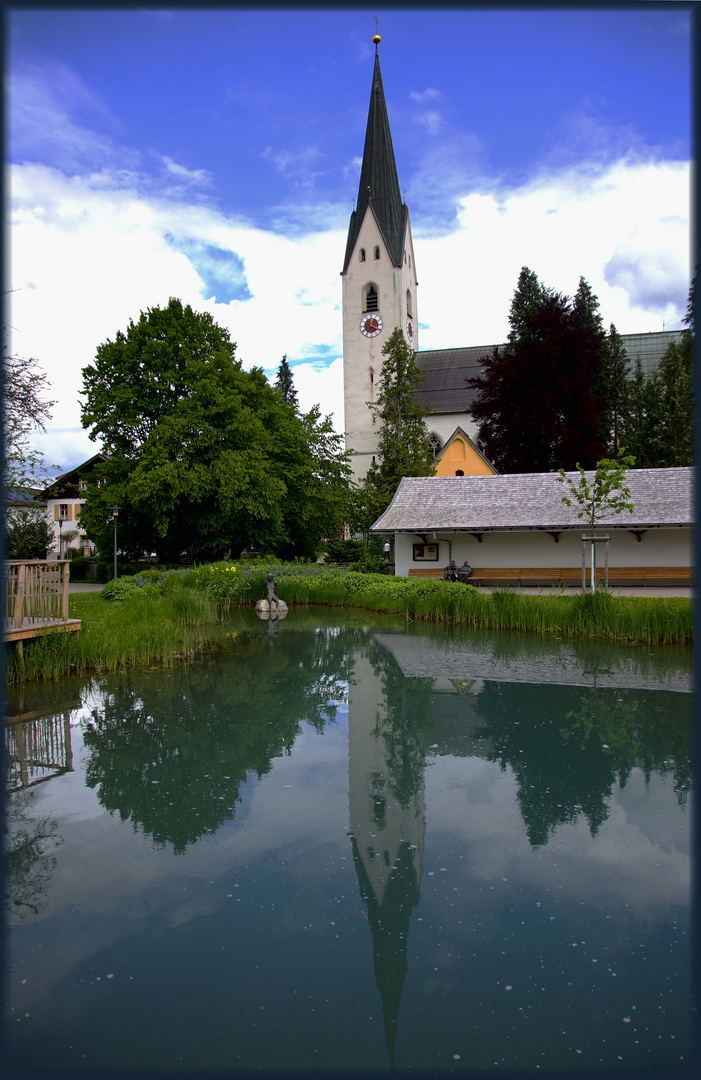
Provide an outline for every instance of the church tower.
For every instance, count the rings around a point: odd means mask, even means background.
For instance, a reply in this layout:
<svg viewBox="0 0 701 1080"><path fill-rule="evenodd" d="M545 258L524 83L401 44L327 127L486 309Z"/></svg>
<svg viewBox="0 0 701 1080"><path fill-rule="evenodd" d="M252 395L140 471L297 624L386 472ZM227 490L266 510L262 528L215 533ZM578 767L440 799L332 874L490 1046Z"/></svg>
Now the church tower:
<svg viewBox="0 0 701 1080"><path fill-rule="evenodd" d="M344 404L346 449L351 450L354 478L363 479L376 452L378 434L368 402L374 402L383 359L382 347L395 328L401 327L411 347L418 350L418 327L416 301L416 272L408 209L401 198L381 77L378 52L380 35L373 36L375 55L369 111L356 207L351 214L342 275Z"/></svg>

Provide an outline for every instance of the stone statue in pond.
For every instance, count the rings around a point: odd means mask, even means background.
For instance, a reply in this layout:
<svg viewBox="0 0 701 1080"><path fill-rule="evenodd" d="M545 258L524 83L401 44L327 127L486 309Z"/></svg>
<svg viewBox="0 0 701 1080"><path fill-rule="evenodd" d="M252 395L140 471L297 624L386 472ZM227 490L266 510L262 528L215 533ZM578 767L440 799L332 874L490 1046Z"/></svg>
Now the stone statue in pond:
<svg viewBox="0 0 701 1080"><path fill-rule="evenodd" d="M256 610L259 614L267 616L271 618L276 617L281 618L287 613L288 609L286 604L277 597L276 590L277 584L274 580L272 572L268 572L263 591L264 595L264 599L258 600L256 604Z"/></svg>

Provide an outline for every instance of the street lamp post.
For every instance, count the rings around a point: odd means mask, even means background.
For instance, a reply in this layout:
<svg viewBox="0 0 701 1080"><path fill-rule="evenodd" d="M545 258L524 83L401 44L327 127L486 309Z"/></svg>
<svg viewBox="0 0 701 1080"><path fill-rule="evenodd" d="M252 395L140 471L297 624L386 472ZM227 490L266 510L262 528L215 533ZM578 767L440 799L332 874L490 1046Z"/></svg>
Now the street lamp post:
<svg viewBox="0 0 701 1080"><path fill-rule="evenodd" d="M59 537L58 556L59 561L62 555L62 528L63 520L60 515L60 510L58 523L59 529Z"/></svg>
<svg viewBox="0 0 701 1080"><path fill-rule="evenodd" d="M114 578L117 579L117 519L119 510L119 506L113 506L111 510L114 526Z"/></svg>

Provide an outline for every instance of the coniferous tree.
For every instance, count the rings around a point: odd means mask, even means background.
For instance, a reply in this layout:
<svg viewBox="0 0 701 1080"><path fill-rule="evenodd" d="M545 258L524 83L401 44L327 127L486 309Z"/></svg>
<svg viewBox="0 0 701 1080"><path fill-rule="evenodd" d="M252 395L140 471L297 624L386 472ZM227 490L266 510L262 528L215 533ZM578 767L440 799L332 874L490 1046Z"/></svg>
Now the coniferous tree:
<svg viewBox="0 0 701 1080"><path fill-rule="evenodd" d="M384 358L379 379L376 400L368 403L373 412L373 422L380 424L376 459L369 468L356 500L353 528L366 530L389 504L403 476L432 476L435 469L433 453L428 441L428 431L425 421L428 409L416 404L414 397L423 376L416 362L416 353L408 344L401 329L397 326L387 340L382 350Z"/></svg>
<svg viewBox="0 0 701 1080"><path fill-rule="evenodd" d="M601 415L601 424L608 456L616 459L627 442L627 420L629 408L629 395L628 391L630 380L629 359L621 338L612 322L610 326L602 356L598 390L602 410Z"/></svg>
<svg viewBox="0 0 701 1080"><path fill-rule="evenodd" d="M274 384L278 391L283 402L288 402L298 409L298 396L293 381L293 376L285 353L279 366Z"/></svg>
<svg viewBox="0 0 701 1080"><path fill-rule="evenodd" d="M651 436L650 452L656 467L689 466L692 461L692 335L685 331L681 342L671 342L661 359L657 369L650 378L650 390L658 404L657 422Z"/></svg>
<svg viewBox="0 0 701 1080"><path fill-rule="evenodd" d="M694 302L696 278L690 286L685 324L681 341L670 343L656 370L646 377L638 358L633 376L627 380L626 392L625 441L627 450L635 455L637 467L659 468L690 465L692 461L693 371L693 356L695 344Z"/></svg>

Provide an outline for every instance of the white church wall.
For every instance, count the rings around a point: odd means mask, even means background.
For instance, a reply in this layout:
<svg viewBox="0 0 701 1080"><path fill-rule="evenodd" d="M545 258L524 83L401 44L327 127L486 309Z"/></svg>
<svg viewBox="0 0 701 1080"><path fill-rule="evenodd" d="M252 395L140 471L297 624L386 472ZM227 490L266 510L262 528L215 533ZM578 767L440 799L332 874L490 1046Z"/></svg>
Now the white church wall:
<svg viewBox="0 0 701 1080"><path fill-rule="evenodd" d="M450 413L430 414L426 419L426 423L429 433L434 432L438 435L444 445L459 425L476 444L477 438L477 426L467 413Z"/></svg>

